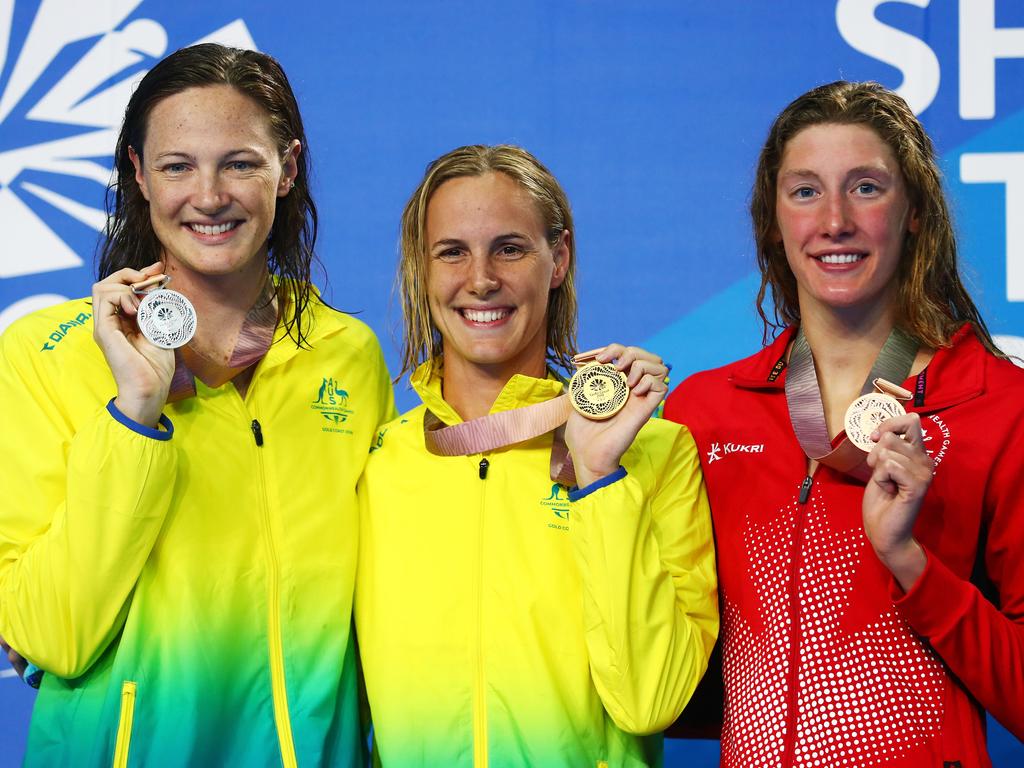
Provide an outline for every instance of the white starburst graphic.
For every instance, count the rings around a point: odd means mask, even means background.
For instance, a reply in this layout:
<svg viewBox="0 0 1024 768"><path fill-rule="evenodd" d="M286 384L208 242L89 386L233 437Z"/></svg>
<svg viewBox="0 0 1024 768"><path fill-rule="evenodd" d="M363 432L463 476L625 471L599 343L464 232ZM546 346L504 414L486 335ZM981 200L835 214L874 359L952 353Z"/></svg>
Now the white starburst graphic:
<svg viewBox="0 0 1024 768"><path fill-rule="evenodd" d="M102 3L82 3L75 0L42 0L24 40L11 40L15 3L11 0L0 0L0 72L6 71L8 55L15 50L18 57L0 94L0 226L7 239L0 256L0 279L81 266L83 255L62 237L55 225L60 217L69 217L99 233L106 222L102 198L110 176L110 159L123 112L133 87L153 63L167 53L168 37L164 27L153 19L134 19L124 24L142 0L108 0ZM246 49L256 47L245 23L240 18L194 42L217 42ZM68 51L85 51L68 66ZM49 86L39 95L42 82Z"/></svg>

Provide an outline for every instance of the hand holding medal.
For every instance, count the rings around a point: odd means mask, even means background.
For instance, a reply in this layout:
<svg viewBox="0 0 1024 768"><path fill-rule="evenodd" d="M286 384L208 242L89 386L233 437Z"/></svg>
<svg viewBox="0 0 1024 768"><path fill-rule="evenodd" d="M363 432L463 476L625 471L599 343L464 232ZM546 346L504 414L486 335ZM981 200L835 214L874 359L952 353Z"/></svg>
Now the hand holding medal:
<svg viewBox="0 0 1024 768"><path fill-rule="evenodd" d="M117 389L116 406L126 416L142 424L155 427L166 399L175 365L174 355L170 347L157 346L146 337L136 320L148 296L135 292L166 282L162 263L157 262L141 270L126 268L116 272L93 286L94 338L101 349L113 375ZM152 293L168 293L162 289Z"/></svg>
<svg viewBox="0 0 1024 768"><path fill-rule="evenodd" d="M574 410L569 416L565 433L566 444L572 456L578 485L582 487L617 470L623 455L666 394L668 387L665 381L668 369L660 358L640 348L613 344L583 353L574 357L574 362L581 366L569 383L569 397Z"/></svg>

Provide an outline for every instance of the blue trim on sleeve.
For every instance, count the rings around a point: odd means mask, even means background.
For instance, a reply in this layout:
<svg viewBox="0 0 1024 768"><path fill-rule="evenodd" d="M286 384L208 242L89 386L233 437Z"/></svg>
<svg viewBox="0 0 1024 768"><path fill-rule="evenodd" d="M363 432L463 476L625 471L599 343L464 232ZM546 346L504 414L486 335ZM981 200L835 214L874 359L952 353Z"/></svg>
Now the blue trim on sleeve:
<svg viewBox="0 0 1024 768"><path fill-rule="evenodd" d="M29 662L26 667L23 678L24 682L34 689L38 689L41 683L44 673L42 669Z"/></svg>
<svg viewBox="0 0 1024 768"><path fill-rule="evenodd" d="M583 488L576 488L570 489L568 495L571 502L579 501L588 495L621 479L627 475L626 469L620 465L618 469L610 474L596 480Z"/></svg>
<svg viewBox="0 0 1024 768"><path fill-rule="evenodd" d="M114 419L126 427L139 434L150 438L163 441L170 440L174 431L173 424L166 415L161 414L159 424L163 426L165 431L147 426L137 422L123 414L114 404L115 398L111 398L106 407L108 411Z"/></svg>

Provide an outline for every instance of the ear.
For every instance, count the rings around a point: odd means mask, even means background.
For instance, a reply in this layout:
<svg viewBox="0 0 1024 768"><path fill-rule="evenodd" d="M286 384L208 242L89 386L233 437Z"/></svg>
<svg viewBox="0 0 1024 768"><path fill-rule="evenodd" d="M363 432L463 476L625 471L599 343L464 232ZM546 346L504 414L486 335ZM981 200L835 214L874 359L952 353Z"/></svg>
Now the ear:
<svg viewBox="0 0 1024 768"><path fill-rule="evenodd" d="M135 169L135 179L142 195L148 202L150 199L147 182L143 171L141 159L132 146L128 146L128 155Z"/></svg>
<svg viewBox="0 0 1024 768"><path fill-rule="evenodd" d="M293 187L298 174L298 158L301 152L301 144L297 139L293 139L286 151L282 160L283 172L278 186L277 193L278 197L285 197Z"/></svg>
<svg viewBox="0 0 1024 768"><path fill-rule="evenodd" d="M920 221L916 207L910 210L907 227L907 231L911 234L918 234L920 227Z"/></svg>
<svg viewBox="0 0 1024 768"><path fill-rule="evenodd" d="M558 242L552 250L555 266L551 279L550 290L558 288L564 281L570 265L571 255L571 250L570 245L572 236L570 230L564 230L559 238Z"/></svg>

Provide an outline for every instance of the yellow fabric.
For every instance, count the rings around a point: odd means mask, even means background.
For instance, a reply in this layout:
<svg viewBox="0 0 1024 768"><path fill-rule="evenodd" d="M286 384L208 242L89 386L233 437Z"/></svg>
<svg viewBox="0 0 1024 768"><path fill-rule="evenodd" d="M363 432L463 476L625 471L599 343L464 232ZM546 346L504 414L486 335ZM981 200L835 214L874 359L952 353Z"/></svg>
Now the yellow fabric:
<svg viewBox="0 0 1024 768"><path fill-rule="evenodd" d="M655 733L675 720L702 676L718 629L716 579L710 518L694 442L683 426L658 421L647 424L622 460L628 475L573 502L549 479L550 434L482 456L438 457L425 452L422 431L425 406L449 425L460 420L441 395L439 377L425 378L421 367L412 382L425 404L382 427L360 484L360 556L356 596L356 622L378 757L384 766L598 766L640 766L660 763L661 737L630 735ZM505 386L491 412L547 399L561 393L562 382L515 376Z"/></svg>
<svg viewBox="0 0 1024 768"><path fill-rule="evenodd" d="M31 765L110 765L113 758L124 682L135 683L128 765L335 766L361 762L355 651L349 632L357 549L356 484L380 421L393 415L392 389L377 341L365 325L314 301L304 318L311 349L298 349L279 326L276 341L256 368L244 399L231 382L213 389L197 382L197 396L164 407L175 433L162 442L114 419L105 406L116 393L112 376L92 336L91 305L85 298L42 311L16 322L0 340L0 419L6 434L0 466L0 636L47 672L34 709L26 762ZM262 445L256 445L254 419L261 425Z"/></svg>

